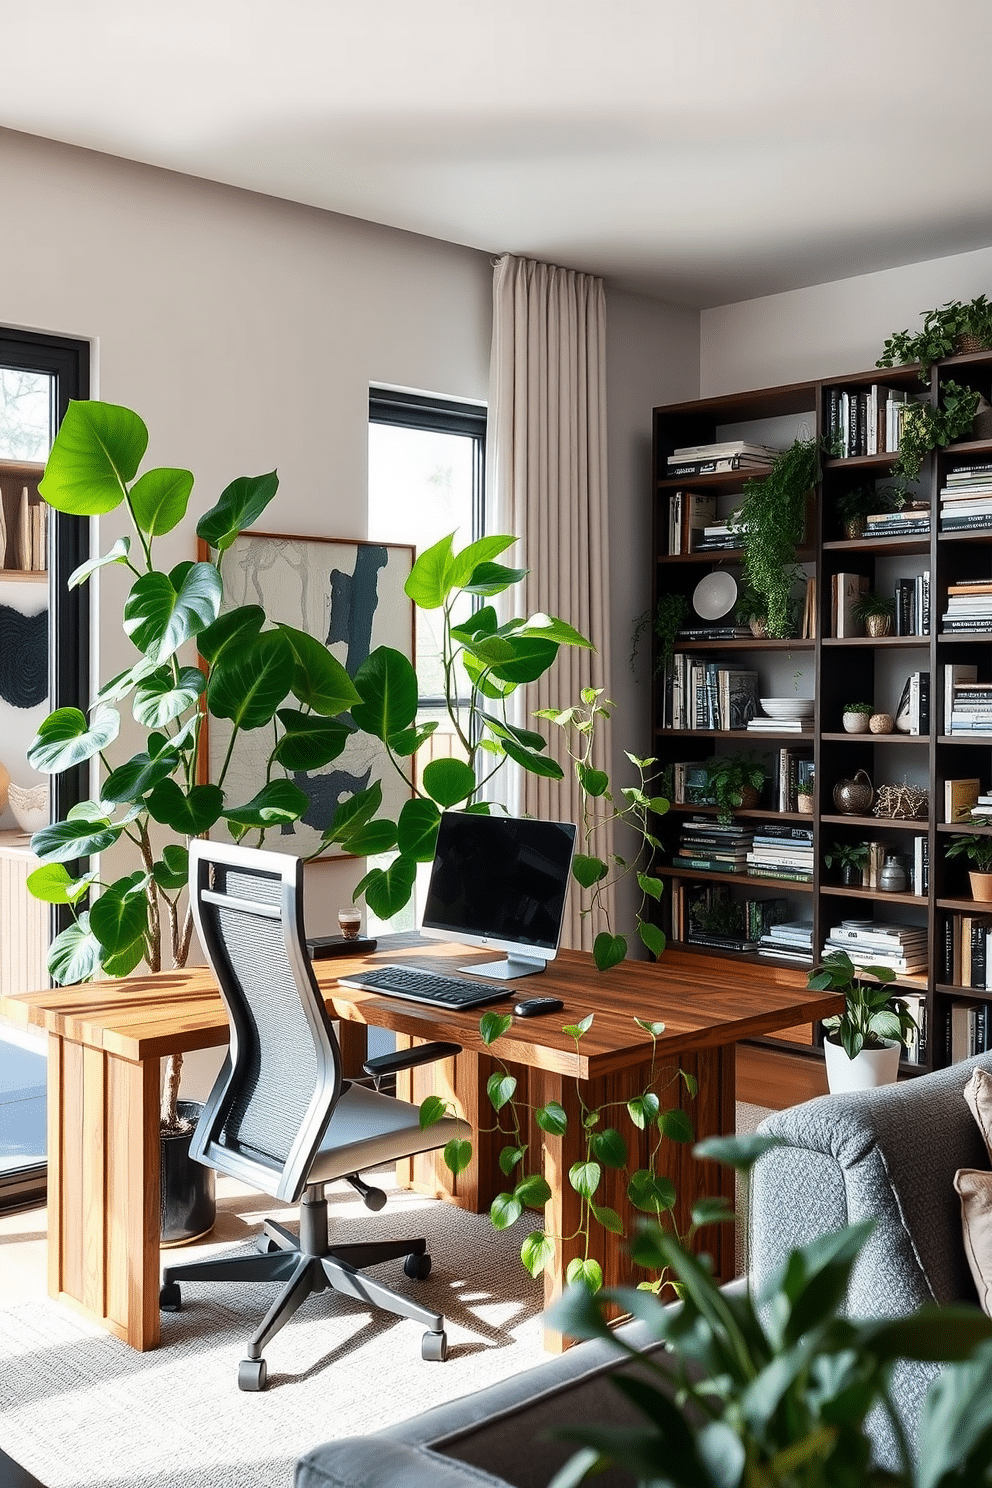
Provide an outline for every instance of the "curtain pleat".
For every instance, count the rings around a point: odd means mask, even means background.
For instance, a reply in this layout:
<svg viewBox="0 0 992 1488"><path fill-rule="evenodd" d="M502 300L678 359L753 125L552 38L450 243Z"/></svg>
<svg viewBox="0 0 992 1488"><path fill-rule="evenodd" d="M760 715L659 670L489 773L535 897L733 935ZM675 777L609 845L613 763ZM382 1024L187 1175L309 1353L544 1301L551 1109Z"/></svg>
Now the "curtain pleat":
<svg viewBox="0 0 992 1488"><path fill-rule="evenodd" d="M514 720L526 724L536 709L576 704L584 687L605 687L610 655L605 358L605 293L602 279L505 254L495 263L488 438L487 531L517 534L516 565L529 568L528 578L508 599L516 606L561 617L594 642L595 651L562 646L550 674L519 690L511 700ZM582 823L582 799L560 730L541 724L550 735L549 751L565 771L565 780L556 783L512 767L512 780L501 773L495 791L514 813ZM581 920L581 895L573 883L562 943L587 950L604 924ZM599 825L590 849L603 857L612 851L612 826ZM607 739L603 737L595 764L607 769ZM612 893L606 906L612 921Z"/></svg>

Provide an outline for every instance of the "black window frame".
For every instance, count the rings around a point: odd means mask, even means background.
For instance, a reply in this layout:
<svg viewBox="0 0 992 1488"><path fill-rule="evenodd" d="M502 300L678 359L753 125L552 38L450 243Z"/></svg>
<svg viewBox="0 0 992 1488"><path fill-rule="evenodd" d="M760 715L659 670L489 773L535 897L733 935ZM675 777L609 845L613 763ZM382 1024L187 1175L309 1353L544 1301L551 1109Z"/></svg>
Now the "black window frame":
<svg viewBox="0 0 992 1488"><path fill-rule="evenodd" d="M473 439L472 502L472 541L484 534L487 409L485 405L469 403L432 395L401 391L371 386L369 394L369 422L467 436Z"/></svg>

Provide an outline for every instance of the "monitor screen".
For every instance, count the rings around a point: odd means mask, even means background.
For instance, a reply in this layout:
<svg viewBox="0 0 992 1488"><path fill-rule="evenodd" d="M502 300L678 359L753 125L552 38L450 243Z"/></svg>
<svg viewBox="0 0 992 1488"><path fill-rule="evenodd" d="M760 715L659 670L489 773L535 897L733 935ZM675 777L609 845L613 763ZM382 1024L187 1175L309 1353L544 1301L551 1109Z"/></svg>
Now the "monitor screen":
<svg viewBox="0 0 992 1488"><path fill-rule="evenodd" d="M424 932L467 943L530 947L553 957L558 947L576 832L574 824L450 811L442 814L423 921Z"/></svg>

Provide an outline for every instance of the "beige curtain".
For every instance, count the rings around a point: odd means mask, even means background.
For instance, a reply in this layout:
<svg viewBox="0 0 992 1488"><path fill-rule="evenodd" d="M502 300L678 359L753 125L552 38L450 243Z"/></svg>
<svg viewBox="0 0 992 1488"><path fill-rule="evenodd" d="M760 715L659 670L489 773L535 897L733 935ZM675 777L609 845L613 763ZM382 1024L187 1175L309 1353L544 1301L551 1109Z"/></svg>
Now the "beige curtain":
<svg viewBox="0 0 992 1488"><path fill-rule="evenodd" d="M487 531L514 533L520 541L502 560L530 569L529 578L511 596L518 613L541 611L561 617L594 642L596 652L563 646L550 674L515 694L517 719L524 723L537 708L569 706L586 686L605 687L610 654L605 363L605 293L602 279L505 254L494 263L494 313L487 443ZM499 791L515 813L582 823L582 801L558 728L541 724L551 735L550 751L567 772L562 783L536 777L513 767L512 792ZM582 895L573 883L562 943L587 950L605 922L580 921ZM601 856L612 850L612 831L602 826L591 848ZM608 738L603 734L596 764L608 770Z"/></svg>

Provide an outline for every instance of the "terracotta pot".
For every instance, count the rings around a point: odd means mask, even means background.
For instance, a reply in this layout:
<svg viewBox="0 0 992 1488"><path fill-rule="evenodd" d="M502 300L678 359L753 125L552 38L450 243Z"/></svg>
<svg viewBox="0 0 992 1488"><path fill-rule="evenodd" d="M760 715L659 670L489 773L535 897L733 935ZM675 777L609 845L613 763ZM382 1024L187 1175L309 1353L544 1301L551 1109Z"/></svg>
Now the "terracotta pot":
<svg viewBox="0 0 992 1488"><path fill-rule="evenodd" d="M828 1037L823 1041L828 1085L832 1093L861 1090L896 1083L902 1046L897 1042L888 1042L880 1049L864 1049L853 1061L849 1058L842 1045Z"/></svg>
<svg viewBox="0 0 992 1488"><path fill-rule="evenodd" d="M992 903L992 872L987 873L975 871L969 871L969 878L973 900L986 903Z"/></svg>
<svg viewBox="0 0 992 1488"><path fill-rule="evenodd" d="M865 618L865 628L867 636L876 638L889 635L892 630L892 618L888 615L871 615Z"/></svg>
<svg viewBox="0 0 992 1488"><path fill-rule="evenodd" d="M843 730L849 733L864 733L869 731L870 723L869 715L862 712L844 712L842 718Z"/></svg>

